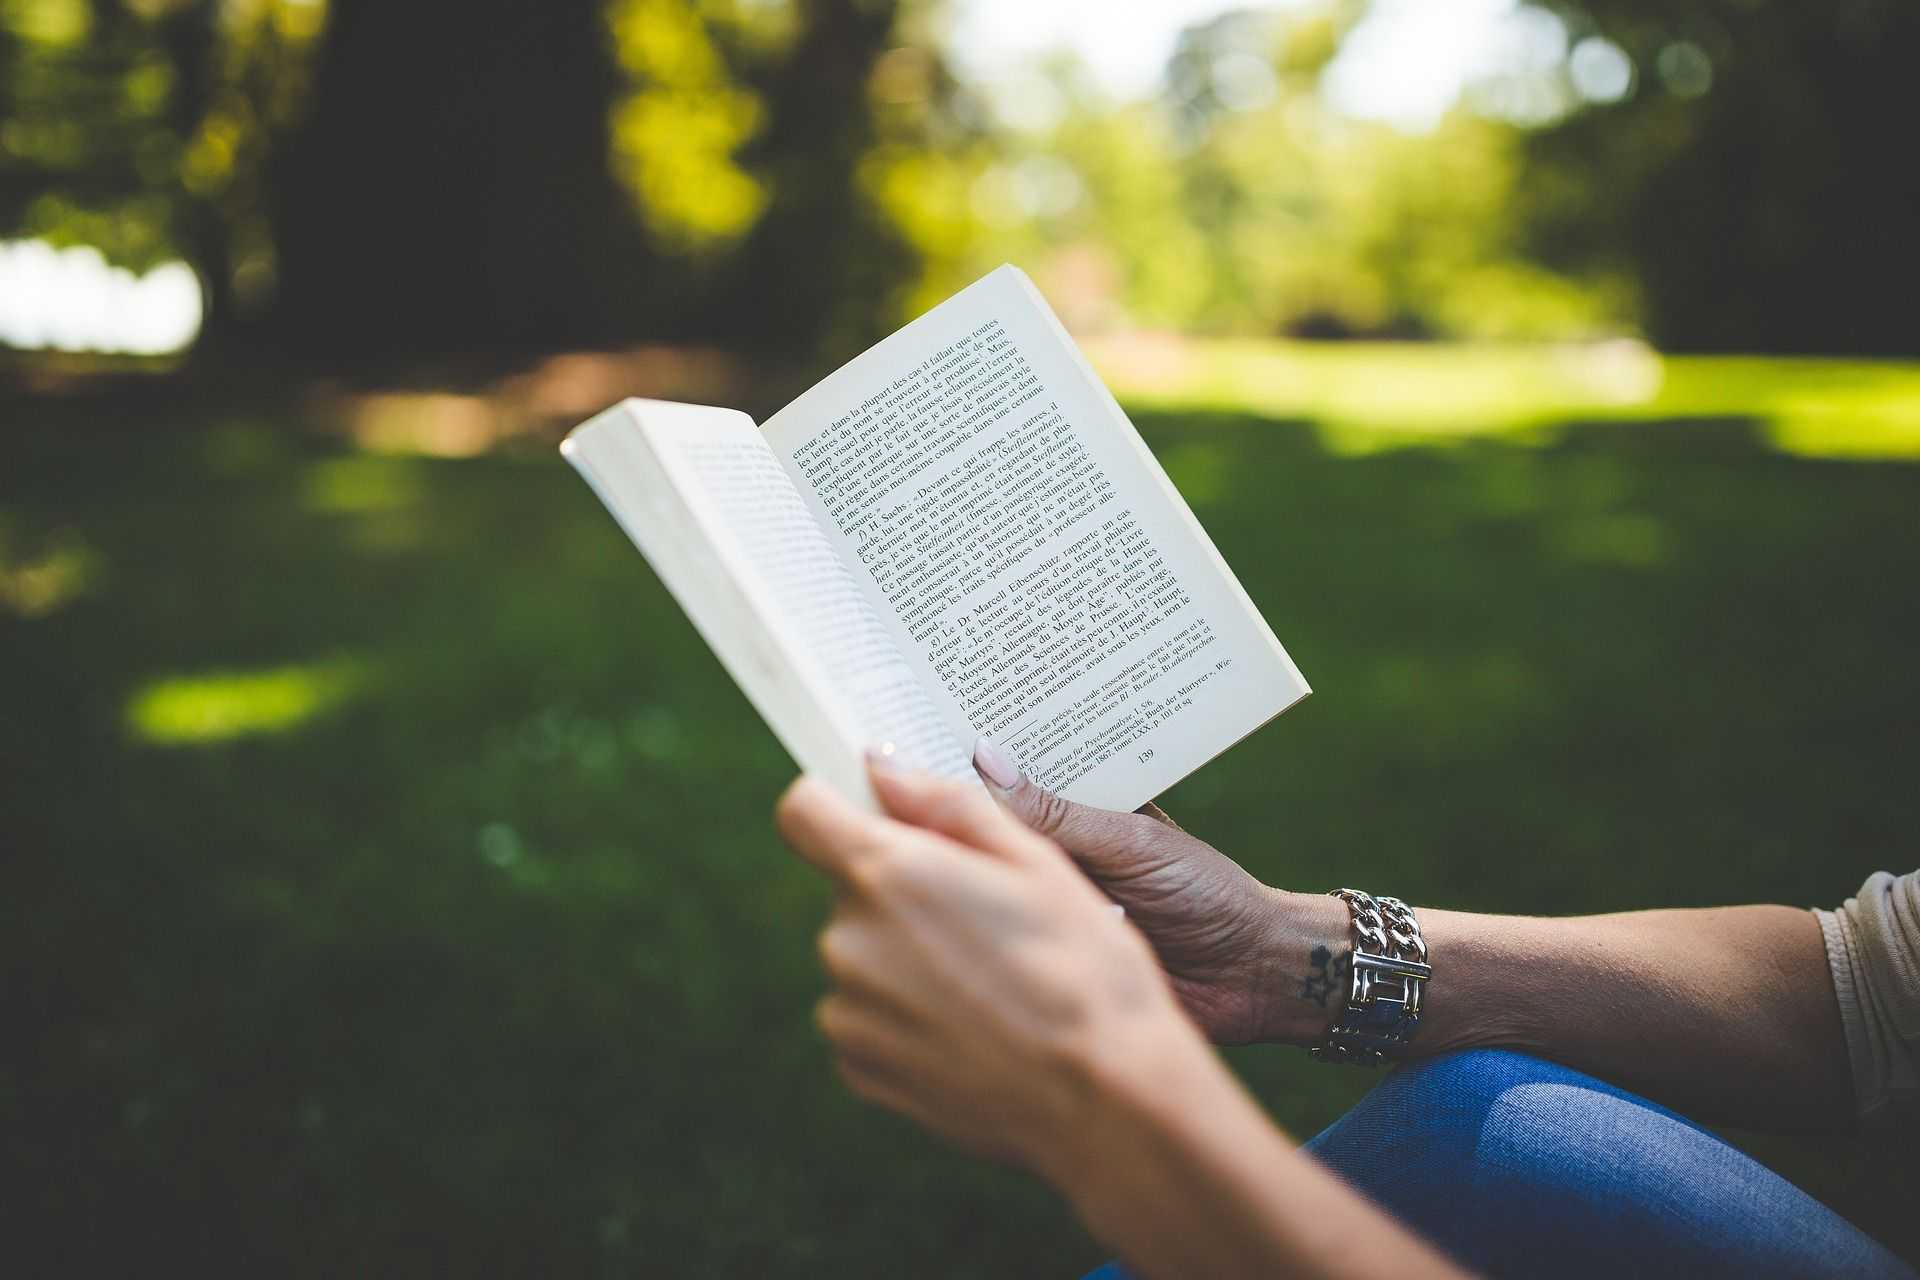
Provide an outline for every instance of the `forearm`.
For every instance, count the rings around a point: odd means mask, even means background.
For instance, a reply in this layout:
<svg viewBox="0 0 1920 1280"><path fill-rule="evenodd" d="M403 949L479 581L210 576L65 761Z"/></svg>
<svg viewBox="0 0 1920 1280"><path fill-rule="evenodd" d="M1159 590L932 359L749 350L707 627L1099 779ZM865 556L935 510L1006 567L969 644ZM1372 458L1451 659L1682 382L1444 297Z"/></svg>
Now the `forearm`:
<svg viewBox="0 0 1920 1280"><path fill-rule="evenodd" d="M1371 1205L1286 1140L1204 1044L1166 1039L1129 1058L1113 1058L1093 1075L1097 1100L1090 1122L1042 1173L1067 1195L1092 1233L1147 1277L1398 1276L1460 1274L1430 1247Z"/></svg>
<svg viewBox="0 0 1920 1280"><path fill-rule="evenodd" d="M1477 1047L1507 1047L1534 1052L1641 1092L1704 1118L1773 1127L1828 1123L1851 1114L1851 1086L1837 1007L1818 925L1810 912L1779 906L1744 906L1552 919L1418 910L1434 968L1413 1056ZM1270 1039L1313 1044L1323 1032L1332 1013L1299 996L1310 968L1313 948L1323 946L1338 955L1351 945L1346 907L1333 897L1285 894L1280 899L1268 1001Z"/></svg>

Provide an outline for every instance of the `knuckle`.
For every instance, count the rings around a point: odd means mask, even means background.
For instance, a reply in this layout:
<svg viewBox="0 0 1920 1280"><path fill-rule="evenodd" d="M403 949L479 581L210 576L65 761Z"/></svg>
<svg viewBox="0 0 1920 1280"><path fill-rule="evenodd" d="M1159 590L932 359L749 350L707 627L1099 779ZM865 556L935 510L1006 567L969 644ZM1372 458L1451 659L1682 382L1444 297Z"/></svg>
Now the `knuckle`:
<svg viewBox="0 0 1920 1280"><path fill-rule="evenodd" d="M836 995L828 995L819 1001L814 1007L814 1022L819 1031L830 1040L837 1040L845 1030L846 1008L844 999Z"/></svg>
<svg viewBox="0 0 1920 1280"><path fill-rule="evenodd" d="M897 848L890 844L882 844L871 849L853 861L848 869L846 880L860 892L871 897L885 897L897 891L904 877L903 860Z"/></svg>
<svg viewBox="0 0 1920 1280"><path fill-rule="evenodd" d="M805 808L805 793L797 781L788 787L776 802L773 813L775 826L782 838L792 843L803 821Z"/></svg>
<svg viewBox="0 0 1920 1280"><path fill-rule="evenodd" d="M854 963L853 947L847 927L838 923L827 926L820 934L817 940L817 952L822 967L827 974L837 979L843 977L852 970Z"/></svg>
<svg viewBox="0 0 1920 1280"><path fill-rule="evenodd" d="M945 827L963 818L968 814L970 797L964 792L943 785L928 805L928 814L932 821L931 825Z"/></svg>
<svg viewBox="0 0 1920 1280"><path fill-rule="evenodd" d="M873 1077L867 1072L844 1056L836 1058L836 1070L844 1086L856 1096L871 1102L876 1098L877 1090Z"/></svg>
<svg viewBox="0 0 1920 1280"><path fill-rule="evenodd" d="M1169 828L1155 819L1138 813L1113 814L1112 835L1115 843L1130 848L1136 848L1156 842L1172 834Z"/></svg>
<svg viewBox="0 0 1920 1280"><path fill-rule="evenodd" d="M1054 792L1036 787L1028 783L1023 813L1029 825L1035 830L1046 836L1057 836L1070 820L1073 805Z"/></svg>

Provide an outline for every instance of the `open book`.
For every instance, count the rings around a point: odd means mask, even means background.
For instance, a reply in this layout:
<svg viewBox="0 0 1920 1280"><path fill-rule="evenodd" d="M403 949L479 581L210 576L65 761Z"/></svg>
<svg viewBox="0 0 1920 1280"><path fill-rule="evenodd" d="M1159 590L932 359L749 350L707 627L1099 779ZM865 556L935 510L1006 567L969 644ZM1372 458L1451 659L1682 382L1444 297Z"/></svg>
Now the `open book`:
<svg viewBox="0 0 1920 1280"><path fill-rule="evenodd" d="M1038 783L1096 807L1135 809L1304 696L1308 686L1151 453L1024 273L1008 265L983 278L859 356L759 427L738 410L629 399L574 430L560 447L635 542L798 765L871 807L862 752L891 743L897 764L970 779L973 742L986 735Z"/></svg>

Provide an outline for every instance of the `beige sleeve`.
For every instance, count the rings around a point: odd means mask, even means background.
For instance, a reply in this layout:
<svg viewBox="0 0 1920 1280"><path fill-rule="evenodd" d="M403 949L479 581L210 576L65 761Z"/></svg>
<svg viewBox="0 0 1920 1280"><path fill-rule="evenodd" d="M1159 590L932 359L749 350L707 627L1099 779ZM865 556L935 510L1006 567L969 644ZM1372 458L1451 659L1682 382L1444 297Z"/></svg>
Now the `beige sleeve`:
<svg viewBox="0 0 1920 1280"><path fill-rule="evenodd" d="M1885 872L1874 873L1837 911L1815 910L1822 929L1845 1034L1855 1090L1857 1114L1864 1130L1920 1124L1920 870L1897 877Z"/></svg>

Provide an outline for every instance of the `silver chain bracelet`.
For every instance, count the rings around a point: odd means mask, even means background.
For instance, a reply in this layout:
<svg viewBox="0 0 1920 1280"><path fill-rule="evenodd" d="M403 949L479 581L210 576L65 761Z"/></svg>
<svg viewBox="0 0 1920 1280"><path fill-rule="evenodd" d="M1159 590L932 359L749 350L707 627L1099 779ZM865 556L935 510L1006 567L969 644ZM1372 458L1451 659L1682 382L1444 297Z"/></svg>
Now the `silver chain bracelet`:
<svg viewBox="0 0 1920 1280"><path fill-rule="evenodd" d="M1431 974L1427 948L1412 908L1398 898L1374 896L1344 887L1331 893L1345 902L1350 910L1355 942L1351 958L1348 992L1344 1007L1328 1029L1324 1042L1309 1051L1319 1061L1369 1066L1386 1063L1389 1053L1404 1049L1418 1028L1424 984Z"/></svg>

